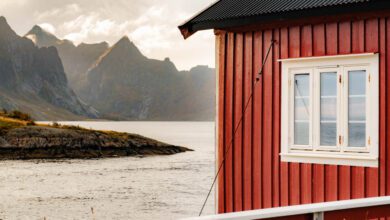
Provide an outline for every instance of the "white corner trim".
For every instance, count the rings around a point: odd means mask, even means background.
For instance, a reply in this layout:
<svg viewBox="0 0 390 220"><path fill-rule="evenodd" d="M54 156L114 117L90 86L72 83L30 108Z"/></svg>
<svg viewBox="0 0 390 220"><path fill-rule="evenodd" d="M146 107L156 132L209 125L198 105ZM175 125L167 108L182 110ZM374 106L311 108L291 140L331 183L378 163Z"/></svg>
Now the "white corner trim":
<svg viewBox="0 0 390 220"><path fill-rule="evenodd" d="M221 45L220 46L221 39L220 41L221 36L216 34L215 39L215 72L216 82L215 101L216 105L215 120L215 125L214 123L215 128L214 132L215 136L215 147L214 145L215 153L214 160L215 168L214 166L215 175L217 175L217 170L219 166L218 162L218 158L219 136L219 107L220 109L219 102L219 81L220 75L219 70L220 72L219 63L219 53ZM214 207L215 213L217 213L218 207L218 184L215 184L214 188L215 192L214 197L214 202L215 200Z"/></svg>

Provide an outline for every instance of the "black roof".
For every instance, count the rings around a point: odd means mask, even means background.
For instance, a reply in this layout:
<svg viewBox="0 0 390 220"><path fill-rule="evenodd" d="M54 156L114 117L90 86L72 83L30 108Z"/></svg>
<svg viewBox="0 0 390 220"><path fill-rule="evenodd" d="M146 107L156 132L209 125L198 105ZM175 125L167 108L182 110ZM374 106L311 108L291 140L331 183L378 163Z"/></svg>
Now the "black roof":
<svg viewBox="0 0 390 220"><path fill-rule="evenodd" d="M364 10L389 8L390 2L389 0L219 0L179 27L185 37L186 37L199 30L231 27L249 24L259 21L277 20L290 19L295 17L322 15L328 15L335 13L344 13Z"/></svg>

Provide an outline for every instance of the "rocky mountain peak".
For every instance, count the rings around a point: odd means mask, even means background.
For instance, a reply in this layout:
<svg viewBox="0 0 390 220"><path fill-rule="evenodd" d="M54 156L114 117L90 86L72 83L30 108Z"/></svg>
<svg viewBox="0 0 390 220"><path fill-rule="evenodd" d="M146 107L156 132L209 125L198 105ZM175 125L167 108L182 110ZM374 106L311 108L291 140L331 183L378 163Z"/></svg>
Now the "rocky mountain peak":
<svg viewBox="0 0 390 220"><path fill-rule="evenodd" d="M7 21L5 17L4 16L0 16L0 24L5 23L7 23Z"/></svg>
<svg viewBox="0 0 390 220"><path fill-rule="evenodd" d="M133 42L131 42L129 38L126 36L124 36L116 43L112 46L108 52L110 52L106 55L110 55L112 57L121 57L126 58L124 57L131 58L134 60L141 59L145 59L145 57L136 46Z"/></svg>
<svg viewBox="0 0 390 220"><path fill-rule="evenodd" d="M45 31L40 27L41 26L36 25L34 25L32 29L31 28L30 33L40 33Z"/></svg>
<svg viewBox="0 0 390 220"><path fill-rule="evenodd" d="M5 17L1 16L0 17L0 37L3 38L8 38L17 36L17 35L12 29L8 23Z"/></svg>
<svg viewBox="0 0 390 220"><path fill-rule="evenodd" d="M59 42L61 41L54 35L44 30L44 29L37 25L32 26L34 27L24 36L32 40L37 46L42 47L46 47L54 45Z"/></svg>
<svg viewBox="0 0 390 220"><path fill-rule="evenodd" d="M25 35L34 35L41 36L52 37L56 38L55 36L50 33L46 31L38 25L34 25L33 28Z"/></svg>
<svg viewBox="0 0 390 220"><path fill-rule="evenodd" d="M138 49L133 42L131 42L129 38L126 36L125 36L121 38L118 42L113 45L113 48L123 48L125 50L130 50L128 49L133 50L138 50Z"/></svg>
<svg viewBox="0 0 390 220"><path fill-rule="evenodd" d="M124 36L117 42L120 43L131 43L131 42L128 36Z"/></svg>

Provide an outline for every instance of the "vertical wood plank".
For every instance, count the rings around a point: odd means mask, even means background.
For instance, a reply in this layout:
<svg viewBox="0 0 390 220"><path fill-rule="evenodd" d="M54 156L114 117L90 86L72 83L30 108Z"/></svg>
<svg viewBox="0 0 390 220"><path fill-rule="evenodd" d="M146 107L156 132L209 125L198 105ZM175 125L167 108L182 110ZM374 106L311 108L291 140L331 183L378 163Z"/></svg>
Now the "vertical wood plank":
<svg viewBox="0 0 390 220"><path fill-rule="evenodd" d="M243 159L244 157L243 166L243 181L244 179L243 188L243 210L252 210L252 110L252 106L253 98L251 97L252 91L253 80L252 71L252 53L253 45L252 38L254 33L250 32L245 34L244 60L244 101L246 105L249 101L245 114L243 122L244 135L243 146Z"/></svg>
<svg viewBox="0 0 390 220"><path fill-rule="evenodd" d="M378 52L379 50L379 44L378 46L379 40L379 24L378 19L371 19L366 21L365 35L366 47L366 52ZM374 197L379 195L379 169L377 168L366 168L366 196L370 197Z"/></svg>
<svg viewBox="0 0 390 220"><path fill-rule="evenodd" d="M301 49L300 42L301 44L300 37L300 28L299 26L289 27L289 58L299 58L300 56L300 47Z"/></svg>
<svg viewBox="0 0 390 220"><path fill-rule="evenodd" d="M225 93L225 58L226 38L226 34L217 35L218 47L218 90L218 160L217 167L221 166L223 159L225 150L224 145L225 141L224 136L224 117ZM224 170L224 165L222 165L221 170L218 177L218 202L217 200L218 208L217 206L218 213L225 213L225 184L224 180L225 174Z"/></svg>
<svg viewBox="0 0 390 220"><path fill-rule="evenodd" d="M312 26L313 25L306 25L302 27L301 34L301 52L300 56L303 57L309 57L313 55L313 44L312 40L313 38L312 33L313 35Z"/></svg>
<svg viewBox="0 0 390 220"><path fill-rule="evenodd" d="M390 73L390 23L390 19L386 17L386 48L386 55L387 53L386 60L386 65L385 67L386 71L386 75ZM386 161L386 195L390 195L390 185L389 187L390 179L390 162ZM386 124L389 125L390 123L390 110L389 106L390 100L390 95L387 95L386 100L387 105L386 108L386 115L387 113ZM387 75L386 82L386 94L390 94L390 88L389 83L390 77L388 76ZM386 151L387 149L386 156L386 160L390 159L390 152L389 145L390 141L387 141L386 146ZM388 126L387 125L386 136L390 138L390 127Z"/></svg>
<svg viewBox="0 0 390 220"><path fill-rule="evenodd" d="M313 26L313 52L314 56L322 56L326 55L326 47L325 38L326 40L325 33L325 25L323 24L318 24Z"/></svg>
<svg viewBox="0 0 390 220"><path fill-rule="evenodd" d="M313 164L313 202L317 203L326 201L325 200L325 188L324 165L315 164L314 166ZM318 24L313 26L313 55L316 56L323 56L326 54L325 29L325 25L323 24Z"/></svg>
<svg viewBox="0 0 390 220"><path fill-rule="evenodd" d="M253 209L258 209L262 208L262 180L261 182L262 162L261 160L262 156L261 146L262 140L262 110L263 94L262 90L263 84L263 78L261 77L260 81L256 83L254 87L253 100L253 123L252 121L253 128L253 132L252 136L253 140L253 162L252 166L253 170L253 190L252 188L253 196ZM261 64L263 57L262 50L263 52L263 33L260 31L254 33L254 35L253 70L254 70L253 74L254 80L256 80L257 74L260 70Z"/></svg>
<svg viewBox="0 0 390 220"><path fill-rule="evenodd" d="M352 49L351 47L352 39L351 32L352 30L351 23L350 21L347 21L339 23L339 32L338 30L339 37L338 35L339 43L339 54L350 54Z"/></svg>
<svg viewBox="0 0 390 220"><path fill-rule="evenodd" d="M327 22L325 31L326 35L326 55L337 55L338 53L338 42L339 44L338 35L338 23L334 22L332 23L328 23Z"/></svg>
<svg viewBox="0 0 390 220"><path fill-rule="evenodd" d="M302 171L301 176L301 203L304 204L311 203L312 201L312 164L302 164L301 167ZM301 45L301 56L303 57L312 56L313 49L312 44L312 27L311 25L307 25L302 27L301 40L302 44Z"/></svg>
<svg viewBox="0 0 390 220"><path fill-rule="evenodd" d="M280 197L281 201L281 206L287 206L289 203L289 163L283 162L281 162L280 169L280 192L281 196ZM282 59L284 59L288 58L289 54L288 50L289 48L289 43L288 29L283 27L280 31L280 55Z"/></svg>
<svg viewBox="0 0 390 220"><path fill-rule="evenodd" d="M277 207L280 206L280 146L280 129L281 131L280 125L281 109L280 105L281 95L281 86L280 63L276 60L280 59L280 32L279 28L274 30L273 38L276 42L273 49L273 74L274 72L273 79L273 110L274 114L273 125L274 123L273 130L273 160L272 158L273 164L273 207Z"/></svg>
<svg viewBox="0 0 390 220"><path fill-rule="evenodd" d="M363 198L365 195L365 173L364 168L360 167L352 167L351 174L351 197L354 199L359 198ZM364 27L364 21L362 20L360 21L356 21L352 22L352 52L355 53L363 53L364 51L364 32L365 34Z"/></svg>
<svg viewBox="0 0 390 220"><path fill-rule="evenodd" d="M300 193L301 186L300 181L301 171L300 164L298 163L291 163L289 178L290 176L290 184L289 188L290 188L289 194L290 192L289 199L289 205L295 205L300 204L300 197L301 191ZM300 57L300 28L299 26L297 27L293 27L289 29L289 57L292 58Z"/></svg>
<svg viewBox="0 0 390 220"><path fill-rule="evenodd" d="M272 207L272 149L273 145L272 141L273 121L273 102L272 98L273 88L273 78L272 67L273 63L272 61L273 53L272 49L271 49L268 57L263 69L263 91L265 95L263 101L263 121L264 127L262 130L263 135L262 150L262 168L263 204L263 208L268 208ZM272 38L272 31L264 31L263 48L263 53L265 57L271 44Z"/></svg>
<svg viewBox="0 0 390 220"><path fill-rule="evenodd" d="M242 211L242 148L242 114L243 108L242 110L243 100L242 102L243 94L242 95L243 87L243 34L237 33L235 38L234 55L234 119L234 132L235 130L234 139L234 157L233 155L234 161L234 211Z"/></svg>
<svg viewBox="0 0 390 220"><path fill-rule="evenodd" d="M386 111L387 107L387 101L386 103L387 95L386 91L387 85L386 62L387 57L386 48L386 18L382 18L379 25L380 29L379 31L380 35L379 43L380 57L380 90L380 121L379 119L380 127L379 141L380 143L380 153L379 159L380 173L379 196L386 196L386 157L387 135L386 137L387 127L386 121L387 119L387 115Z"/></svg>
<svg viewBox="0 0 390 220"><path fill-rule="evenodd" d="M358 21L353 21L352 24L352 47L353 53L364 53L365 51L365 22L364 20L360 20Z"/></svg>
<svg viewBox="0 0 390 220"><path fill-rule="evenodd" d="M233 212L233 200L234 202L233 193L233 185L234 187L233 178L233 151L234 147L232 142L233 132L233 94L233 87L234 79L233 75L234 65L234 43L235 35L232 33L228 33L227 45L226 72L226 82L225 89L226 87L225 98L225 140L226 142L225 147L227 148L226 151L228 151L225 161L225 208L225 212Z"/></svg>
<svg viewBox="0 0 390 220"><path fill-rule="evenodd" d="M341 200L346 200L351 198L351 189L350 187L351 181L350 182L351 177L351 168L348 166L340 166L339 169L339 184L338 189L339 187L338 194L339 192L338 198ZM352 39L351 34L351 22L347 21L339 24L339 54L350 54L351 52L351 43Z"/></svg>

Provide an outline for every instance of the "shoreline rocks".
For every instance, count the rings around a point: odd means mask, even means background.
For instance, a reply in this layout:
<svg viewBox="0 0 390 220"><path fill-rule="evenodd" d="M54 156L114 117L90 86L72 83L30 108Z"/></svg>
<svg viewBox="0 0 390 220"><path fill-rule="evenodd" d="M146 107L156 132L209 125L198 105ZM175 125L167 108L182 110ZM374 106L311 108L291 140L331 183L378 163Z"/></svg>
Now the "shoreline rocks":
<svg viewBox="0 0 390 220"><path fill-rule="evenodd" d="M85 159L115 157L136 156L165 155L170 155L193 150L187 148L168 144L138 135L134 134L105 131L90 130L73 126L63 126L55 127L51 126L36 125L28 126L14 127L0 130L0 160L35 159Z"/></svg>

